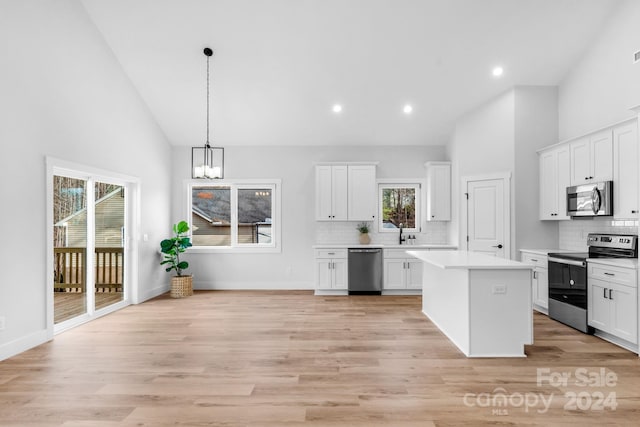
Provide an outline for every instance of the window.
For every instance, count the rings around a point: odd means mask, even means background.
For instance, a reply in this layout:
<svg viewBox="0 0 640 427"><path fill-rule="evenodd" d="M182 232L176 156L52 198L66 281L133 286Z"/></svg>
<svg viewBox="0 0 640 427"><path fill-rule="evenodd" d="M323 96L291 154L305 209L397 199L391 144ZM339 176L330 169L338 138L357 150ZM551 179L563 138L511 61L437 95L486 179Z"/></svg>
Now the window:
<svg viewBox="0 0 640 427"><path fill-rule="evenodd" d="M194 248L210 248L239 250L248 249L264 250L273 249L279 250L279 223L278 219L279 181L242 181L202 184L191 182L188 189L191 218L192 243Z"/></svg>
<svg viewBox="0 0 640 427"><path fill-rule="evenodd" d="M378 216L379 220L378 227L378 232L395 232L402 225L404 230L416 232L420 232L420 201L421 185L418 183L379 183L379 212Z"/></svg>

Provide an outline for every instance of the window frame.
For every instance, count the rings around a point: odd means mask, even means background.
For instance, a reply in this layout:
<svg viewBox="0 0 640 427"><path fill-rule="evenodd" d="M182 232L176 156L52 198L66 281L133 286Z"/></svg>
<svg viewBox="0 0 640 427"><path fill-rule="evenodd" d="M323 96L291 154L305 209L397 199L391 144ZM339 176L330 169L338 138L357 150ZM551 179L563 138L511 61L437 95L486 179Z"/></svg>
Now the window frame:
<svg viewBox="0 0 640 427"><path fill-rule="evenodd" d="M202 180L191 179L186 181L185 185L186 201L186 216L190 229L192 229L192 192L194 187L229 187L230 191L231 241L231 246L193 246L187 249L187 252L196 253L281 253L281 179L236 179ZM238 189L270 189L272 193L272 242L268 244L260 243L251 244L243 243L238 243Z"/></svg>
<svg viewBox="0 0 640 427"><path fill-rule="evenodd" d="M382 193L384 188L415 188L415 227L411 228L403 227L403 231L414 233L420 233L422 230L422 212L424 211L423 200L424 200L423 193L426 183L425 179L380 179L376 181L377 189L377 214L378 218L376 222L377 231L380 233L397 233L398 229L383 228L383 200Z"/></svg>

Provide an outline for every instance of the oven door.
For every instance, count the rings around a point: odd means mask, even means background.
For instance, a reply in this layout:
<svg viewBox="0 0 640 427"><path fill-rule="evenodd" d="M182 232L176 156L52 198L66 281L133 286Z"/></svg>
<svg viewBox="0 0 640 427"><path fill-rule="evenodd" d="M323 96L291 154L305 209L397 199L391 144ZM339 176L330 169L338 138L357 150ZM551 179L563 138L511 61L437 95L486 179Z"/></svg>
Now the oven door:
<svg viewBox="0 0 640 427"><path fill-rule="evenodd" d="M587 310L587 271L585 262L553 258L548 258L549 284L549 298L558 301L572 305Z"/></svg>

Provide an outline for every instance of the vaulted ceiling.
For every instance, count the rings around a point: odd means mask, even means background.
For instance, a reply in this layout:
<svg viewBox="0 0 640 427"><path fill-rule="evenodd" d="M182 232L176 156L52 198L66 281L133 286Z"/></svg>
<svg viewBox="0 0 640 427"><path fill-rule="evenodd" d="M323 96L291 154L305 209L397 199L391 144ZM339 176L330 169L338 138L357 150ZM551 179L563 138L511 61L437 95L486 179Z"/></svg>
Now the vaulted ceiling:
<svg viewBox="0 0 640 427"><path fill-rule="evenodd" d="M596 38L618 0L108 0L81 0L89 15L172 144L177 145L198 145L204 142L206 131L206 58L201 50L209 46L215 51L211 61L211 109L212 142L217 145L439 145L447 142L458 118L514 85L559 85ZM502 78L494 78L490 72L499 64L505 69ZM343 110L338 115L332 111L333 104L342 104ZM406 103L414 107L410 115L401 111Z"/></svg>

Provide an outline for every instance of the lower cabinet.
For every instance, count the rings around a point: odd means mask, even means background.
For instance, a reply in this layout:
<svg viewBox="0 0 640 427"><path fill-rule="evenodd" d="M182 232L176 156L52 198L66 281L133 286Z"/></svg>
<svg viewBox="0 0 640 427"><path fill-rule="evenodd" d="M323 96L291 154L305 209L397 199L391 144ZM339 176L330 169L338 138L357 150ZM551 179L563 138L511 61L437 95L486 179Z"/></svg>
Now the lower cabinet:
<svg viewBox="0 0 640 427"><path fill-rule="evenodd" d="M407 255L405 250L416 250L408 245L407 249L384 249L384 273L383 290L422 290L423 262Z"/></svg>
<svg viewBox="0 0 640 427"><path fill-rule="evenodd" d="M316 289L321 290L348 290L347 250L341 249L318 249L316 253L315 265Z"/></svg>
<svg viewBox="0 0 640 427"><path fill-rule="evenodd" d="M588 324L597 329L634 344L638 344L638 314L637 281L635 277L635 270L629 269L622 269L588 263Z"/></svg>
<svg viewBox="0 0 640 427"><path fill-rule="evenodd" d="M535 266L532 278L532 294L533 308L538 311L548 315L548 275L547 256L536 254L523 252L521 258L522 262L528 264Z"/></svg>
<svg viewBox="0 0 640 427"><path fill-rule="evenodd" d="M384 259L384 289L422 289L422 262L416 259L402 258L397 259Z"/></svg>

